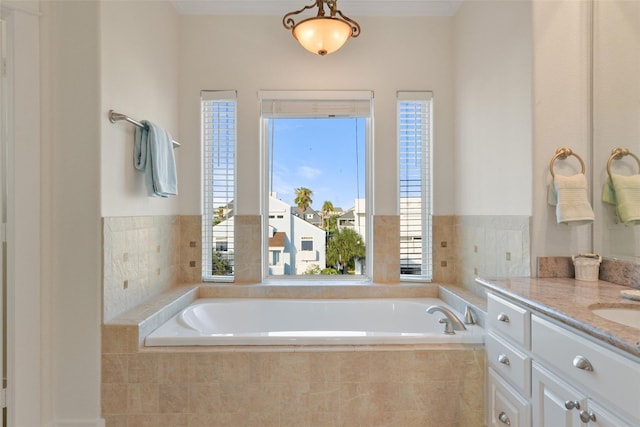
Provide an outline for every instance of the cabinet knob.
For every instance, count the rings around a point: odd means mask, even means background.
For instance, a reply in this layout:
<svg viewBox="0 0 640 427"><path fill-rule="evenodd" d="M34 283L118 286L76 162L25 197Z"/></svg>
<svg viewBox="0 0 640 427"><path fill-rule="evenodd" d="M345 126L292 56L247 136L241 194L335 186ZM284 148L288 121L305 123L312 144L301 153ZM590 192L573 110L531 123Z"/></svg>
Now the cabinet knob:
<svg viewBox="0 0 640 427"><path fill-rule="evenodd" d="M499 363L506 365L510 365L510 361L506 354L500 354L497 359Z"/></svg>
<svg viewBox="0 0 640 427"><path fill-rule="evenodd" d="M569 400L565 401L565 408L569 410L575 409L574 408L579 410L580 408L580 404L577 400L575 401L574 401Z"/></svg>
<svg viewBox="0 0 640 427"><path fill-rule="evenodd" d="M589 411L588 413L586 410L582 410L580 413L580 418L583 423L588 423L591 421L596 421L596 417L594 413Z"/></svg>
<svg viewBox="0 0 640 427"><path fill-rule="evenodd" d="M505 313L501 313L497 316L497 320L502 322L509 323L509 318Z"/></svg>
<svg viewBox="0 0 640 427"><path fill-rule="evenodd" d="M501 412L498 417L498 420L504 424L508 425L512 425L508 416L505 412Z"/></svg>
<svg viewBox="0 0 640 427"><path fill-rule="evenodd" d="M584 357L580 355L577 355L573 360L573 366L579 369L587 371L592 371L594 370L592 365L589 360Z"/></svg>

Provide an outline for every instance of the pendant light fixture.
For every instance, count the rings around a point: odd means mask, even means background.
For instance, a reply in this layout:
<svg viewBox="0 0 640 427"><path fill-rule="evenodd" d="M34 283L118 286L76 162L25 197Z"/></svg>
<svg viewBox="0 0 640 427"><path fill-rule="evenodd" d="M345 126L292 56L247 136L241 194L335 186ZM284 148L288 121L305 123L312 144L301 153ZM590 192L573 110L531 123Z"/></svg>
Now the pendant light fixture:
<svg viewBox="0 0 640 427"><path fill-rule="evenodd" d="M360 25L355 21L345 16L341 11L337 9L337 0L315 0L314 4L306 6L297 11L287 13L283 18L283 24L286 29L292 30L293 35L304 48L311 52L322 56L340 49L350 37L358 37L360 33ZM293 17L308 9L313 9L311 8L318 7L317 15L303 20L296 23ZM329 11L328 17L325 12L325 4Z"/></svg>

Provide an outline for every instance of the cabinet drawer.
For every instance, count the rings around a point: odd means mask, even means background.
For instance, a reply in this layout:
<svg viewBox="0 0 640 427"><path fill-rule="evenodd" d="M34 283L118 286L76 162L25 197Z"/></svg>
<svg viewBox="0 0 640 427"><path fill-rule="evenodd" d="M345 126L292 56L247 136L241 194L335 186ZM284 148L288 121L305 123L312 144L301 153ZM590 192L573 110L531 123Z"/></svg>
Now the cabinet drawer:
<svg viewBox="0 0 640 427"><path fill-rule="evenodd" d="M486 339L486 344L487 358L491 366L503 377L511 381L513 385L517 387L524 395L529 396L531 383L530 381L531 363L530 357L514 348L514 347L491 332L488 332Z"/></svg>
<svg viewBox="0 0 640 427"><path fill-rule="evenodd" d="M640 364L590 340L540 317L534 315L532 322L532 349L535 355L547 361L554 370L570 380L582 386L581 390L590 396L598 396L602 400L607 401L631 415L633 419L640 419L640 405L638 405L638 396L640 396Z"/></svg>
<svg viewBox="0 0 640 427"><path fill-rule="evenodd" d="M488 294L488 327L497 331L502 335L507 336L526 349L530 349L530 320L531 316L529 311L506 300L493 294Z"/></svg>
<svg viewBox="0 0 640 427"><path fill-rule="evenodd" d="M488 381L487 381L489 401L489 426L494 427L503 427L507 426L516 427L530 427L531 423L530 408L528 401L506 383L492 368L488 368Z"/></svg>

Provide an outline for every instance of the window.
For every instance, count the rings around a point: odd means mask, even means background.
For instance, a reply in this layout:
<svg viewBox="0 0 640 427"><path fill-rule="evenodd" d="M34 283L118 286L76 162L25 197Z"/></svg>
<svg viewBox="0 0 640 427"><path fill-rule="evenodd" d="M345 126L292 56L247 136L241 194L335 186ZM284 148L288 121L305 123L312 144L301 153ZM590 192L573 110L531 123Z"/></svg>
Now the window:
<svg viewBox="0 0 640 427"><path fill-rule="evenodd" d="M414 278L424 280L432 280L432 183L431 168L432 134L431 130L432 116L432 97L430 92L399 92L397 97L399 164L400 247L400 272L403 279Z"/></svg>
<svg viewBox="0 0 640 427"><path fill-rule="evenodd" d="M202 91L201 96L201 136L203 147L203 215L202 237L203 247L202 254L203 280L230 280L233 275L234 259L234 208L236 171L235 162L236 138L236 95L234 91Z"/></svg>
<svg viewBox="0 0 640 427"><path fill-rule="evenodd" d="M279 265L280 263L280 251L270 251L271 256L270 257L270 265L275 266Z"/></svg>
<svg viewBox="0 0 640 427"><path fill-rule="evenodd" d="M313 238L309 237L303 237L301 241L301 250L304 251L313 251Z"/></svg>
<svg viewBox="0 0 640 427"><path fill-rule="evenodd" d="M265 219L264 230L272 226L288 236L282 254L283 269L268 268L269 275L333 274L338 273L367 276L366 263L369 206L370 200L367 196L369 176L372 92L366 91L317 92L261 91L262 144L265 173L264 178L265 212L285 211L277 224L272 217ZM340 221L341 215L348 217L349 222ZM294 238L302 234L305 238Z"/></svg>
<svg viewBox="0 0 640 427"><path fill-rule="evenodd" d="M226 239L224 240L216 240L215 249L216 251L221 252L227 252L228 250L228 243Z"/></svg>

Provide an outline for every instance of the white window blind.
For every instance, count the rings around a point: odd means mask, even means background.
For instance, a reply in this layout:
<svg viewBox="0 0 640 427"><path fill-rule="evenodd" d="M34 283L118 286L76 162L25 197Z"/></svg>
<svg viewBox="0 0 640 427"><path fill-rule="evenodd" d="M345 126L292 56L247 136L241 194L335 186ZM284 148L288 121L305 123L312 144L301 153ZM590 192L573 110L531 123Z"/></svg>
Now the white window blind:
<svg viewBox="0 0 640 427"><path fill-rule="evenodd" d="M279 118L294 117L298 118L309 117L371 117L371 103L373 96L373 91L259 91L258 96L261 102L262 118Z"/></svg>
<svg viewBox="0 0 640 427"><path fill-rule="evenodd" d="M234 258L234 217L236 169L237 99L235 91L202 91L201 96L201 118L202 126L201 133L203 148L203 195L202 256L203 280L231 280L233 276Z"/></svg>
<svg viewBox="0 0 640 427"><path fill-rule="evenodd" d="M432 270L432 172L431 163L432 141L432 101L431 92L397 92L397 116L399 156L399 197L400 219L400 261L401 277L425 280L431 280L433 275Z"/></svg>

